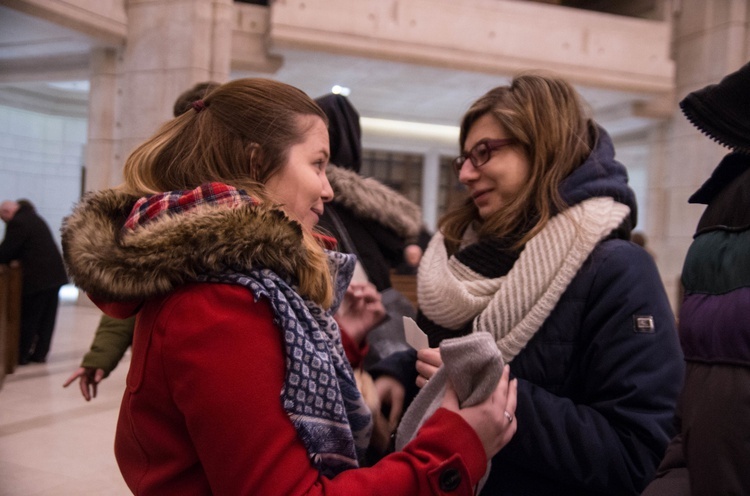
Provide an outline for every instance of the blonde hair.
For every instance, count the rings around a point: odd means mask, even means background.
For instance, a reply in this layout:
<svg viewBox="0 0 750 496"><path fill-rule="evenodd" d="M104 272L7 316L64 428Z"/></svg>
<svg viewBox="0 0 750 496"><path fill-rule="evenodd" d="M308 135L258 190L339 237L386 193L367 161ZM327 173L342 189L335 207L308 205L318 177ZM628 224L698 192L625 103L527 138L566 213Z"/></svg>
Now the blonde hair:
<svg viewBox="0 0 750 496"><path fill-rule="evenodd" d="M137 196L176 190L191 190L206 182L221 182L241 189L264 202L272 202L264 184L287 163L290 147L301 142L312 124L299 117L317 116L327 123L326 115L305 93L295 87L267 79L252 78L236 80L217 87L204 97L203 103L166 123L149 139L133 151L124 165L125 191ZM298 272L300 293L327 308L333 300L332 278L325 253L311 231L303 228L303 243L310 256L308 269Z"/></svg>
<svg viewBox="0 0 750 496"><path fill-rule="evenodd" d="M440 220L439 227L445 236L450 253L457 250L466 229L471 225L475 227L480 238L509 236L520 229L527 229L515 246L520 247L541 230L554 214L567 208L559 193L560 183L589 157L597 136L596 129L591 122L575 89L563 79L535 74L526 74L514 78L510 85L494 88L476 101L464 115L460 128L460 146L463 151L468 133L475 122L485 115L491 115L526 156L530 164L529 179L508 205L484 219L480 218L478 211L470 197L460 206L449 212Z"/></svg>

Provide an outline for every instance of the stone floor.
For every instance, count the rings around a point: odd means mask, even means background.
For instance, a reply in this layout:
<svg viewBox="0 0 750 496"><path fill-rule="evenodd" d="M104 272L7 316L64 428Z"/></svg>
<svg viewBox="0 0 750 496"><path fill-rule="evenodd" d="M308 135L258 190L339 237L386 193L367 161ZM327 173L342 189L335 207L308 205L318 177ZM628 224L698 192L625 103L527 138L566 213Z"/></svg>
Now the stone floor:
<svg viewBox="0 0 750 496"><path fill-rule="evenodd" d="M88 348L100 315L95 307L64 303L60 307L51 350L47 363L22 366L6 378L0 390L0 496L110 496L131 494L121 477L113 453L114 432L129 359L128 353L123 362L100 386L97 398L87 403L81 395L76 382L65 390L62 385L70 374L78 367L82 356Z"/></svg>

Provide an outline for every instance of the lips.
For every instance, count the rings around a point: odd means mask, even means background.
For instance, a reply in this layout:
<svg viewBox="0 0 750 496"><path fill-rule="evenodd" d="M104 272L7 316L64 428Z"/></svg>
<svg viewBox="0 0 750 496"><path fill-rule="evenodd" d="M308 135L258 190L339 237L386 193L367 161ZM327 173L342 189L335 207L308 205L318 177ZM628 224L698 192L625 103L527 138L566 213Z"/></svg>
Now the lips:
<svg viewBox="0 0 750 496"><path fill-rule="evenodd" d="M320 209L316 208L311 208L310 211L313 215L314 213L313 225L317 225L319 221L323 214L323 210L321 207Z"/></svg>
<svg viewBox="0 0 750 496"><path fill-rule="evenodd" d="M471 195L473 200L477 201L486 194L490 192L492 190L490 189L484 189L486 190L481 190L473 192Z"/></svg>

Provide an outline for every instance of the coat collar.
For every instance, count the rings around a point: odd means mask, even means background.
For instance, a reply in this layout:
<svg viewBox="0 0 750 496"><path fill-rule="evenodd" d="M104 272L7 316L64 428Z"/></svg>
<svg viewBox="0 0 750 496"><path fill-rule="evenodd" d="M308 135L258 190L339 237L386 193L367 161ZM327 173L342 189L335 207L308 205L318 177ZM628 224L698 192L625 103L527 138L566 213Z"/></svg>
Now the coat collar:
<svg viewBox="0 0 750 496"><path fill-rule="evenodd" d="M290 219L280 210L261 204L249 204L230 209L212 205L199 205L187 215L162 216L132 231L122 231L124 224L138 198L116 190L107 190L86 196L63 223L62 242L65 262L73 282L87 293L100 299L112 301L134 301L169 292L178 285L195 280L198 275L229 270L244 271L253 267L270 268L283 277L297 279L297 275L310 268L300 225Z"/></svg>

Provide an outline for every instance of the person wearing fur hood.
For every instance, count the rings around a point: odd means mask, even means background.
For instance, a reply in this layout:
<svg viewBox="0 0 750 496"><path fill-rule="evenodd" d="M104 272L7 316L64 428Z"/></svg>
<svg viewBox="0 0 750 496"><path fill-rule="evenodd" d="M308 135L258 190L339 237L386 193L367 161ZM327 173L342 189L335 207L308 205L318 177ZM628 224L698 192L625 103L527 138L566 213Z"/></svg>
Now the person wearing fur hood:
<svg viewBox="0 0 750 496"><path fill-rule="evenodd" d="M417 250L420 256L430 236L423 224L421 208L404 196L375 179L361 176L362 154L360 118L359 113L344 95L330 94L315 99L328 118L331 157L327 175L334 192L334 199L328 204L320 221L321 228L337 239L339 251L357 255L354 280L365 280L374 285L380 295L388 317L358 342L347 338L345 344L349 356L356 356L363 369L363 390L367 397L377 397L378 386L370 381L369 371L376 369L381 360L396 353L412 349L406 341L403 317L416 318L416 312L412 303L401 293L391 287L391 270L404 264L404 255L407 250ZM385 423L380 413L375 415L374 440L387 441L373 443L384 449L398 421L395 408Z"/></svg>
<svg viewBox="0 0 750 496"><path fill-rule="evenodd" d="M263 79L240 79L220 86L137 148L125 163L123 187L87 195L65 222L62 235L65 262L72 279L107 314L118 319L136 315L131 362L116 431L115 456L126 483L136 495L339 494L469 494L486 469L486 460L503 447L516 431L492 405L515 412L515 391L507 369L488 400L461 410L454 392L444 402L404 451L384 458L372 468L357 468L369 440L371 422L342 347L340 329L333 316L353 273L353 256L323 249L326 239L315 235L314 227L333 193L325 174L329 151L325 116L308 96L290 85Z"/></svg>
<svg viewBox="0 0 750 496"><path fill-rule="evenodd" d="M327 174L332 186L336 200L331 202L321 218L321 227L332 234L339 242L340 246L357 255L369 280L381 291L391 287L390 272L404 261L404 253L408 245L416 245L423 249L430 236L422 222L421 208L399 193L375 179L363 177L356 172L333 162L329 166Z"/></svg>
<svg viewBox="0 0 750 496"><path fill-rule="evenodd" d="M388 317L377 326L368 330L366 340L363 331L361 341L346 333L342 337L347 356L354 367L367 364L368 368L384 357L394 352L409 349L404 337L402 316L416 317L416 313L410 302L391 289L390 269L401 262L407 243L425 242L429 235L423 226L421 209L407 198L373 178L366 178L358 175L361 165L361 132L358 113L345 97L331 94L315 100L328 118L331 157L326 171L335 199L328 203L320 218L319 227L337 240L337 250L356 255L361 279L369 281L381 295ZM100 382L112 372L124 355L132 341L134 319L114 319L104 314L101 319L89 351L84 357L81 364L65 382L65 388L77 380L83 397L88 401L95 396ZM195 95L204 95L207 89L214 89L219 83L207 82L196 85L175 101L176 116L189 109Z"/></svg>

